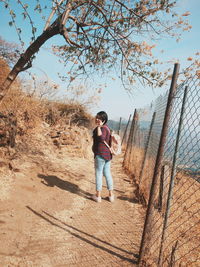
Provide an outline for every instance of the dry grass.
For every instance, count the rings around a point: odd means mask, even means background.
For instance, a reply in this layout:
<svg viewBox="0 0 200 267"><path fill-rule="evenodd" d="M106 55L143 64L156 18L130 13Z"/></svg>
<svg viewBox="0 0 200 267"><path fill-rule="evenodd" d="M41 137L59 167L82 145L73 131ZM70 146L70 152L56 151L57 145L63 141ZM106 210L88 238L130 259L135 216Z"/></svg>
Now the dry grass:
<svg viewBox="0 0 200 267"><path fill-rule="evenodd" d="M75 102L69 103L65 103L56 101L54 102L46 102L46 106L48 109L48 113L47 113L45 118L48 123L52 125L56 124L63 121L67 124L69 125L73 125L89 127L91 126L92 117L87 111L85 107L79 103Z"/></svg>
<svg viewBox="0 0 200 267"><path fill-rule="evenodd" d="M199 208L200 198L199 192L200 188L200 182L199 184L200 177L191 173L187 173L182 170L180 170L175 177L173 192L173 196L171 200L170 210L163 246L163 261L162 266L193 266L195 267L200 266L200 230L199 232L200 226L199 216L200 212ZM157 262L159 253L163 224L166 211L167 198L168 194L170 177L171 177L171 166L166 164L164 171L163 189L162 198L162 203L159 202L160 180L156 186L156 192L154 198L154 208L152 214L150 215L151 219L151 225L148 232L148 241L145 247L144 266L157 266ZM146 160L142 177L139 184L139 191L144 197L146 201L148 200L155 163L154 159L149 156ZM134 148L130 160L126 166L135 178L136 183L138 183L138 174L142 166L141 162L143 159L143 152L140 153L139 149Z"/></svg>
<svg viewBox="0 0 200 267"><path fill-rule="evenodd" d="M172 246L174 246L177 240L177 245L174 256L174 262L180 266L200 266L200 223L199 219L200 211L199 209L200 197L199 193L200 189L200 183L195 179L200 179L200 176L192 177L192 175L184 173L183 171L177 173L177 175L175 178L175 183L173 193L173 197L171 201L170 216L169 214L168 226L166 232L166 239L164 245L164 266L168 266L167 264L171 250Z"/></svg>
<svg viewBox="0 0 200 267"><path fill-rule="evenodd" d="M144 149L134 146L131 151L132 152L128 151L124 164L125 169L129 172L133 179L135 184L138 186L138 195L143 203L143 204L147 204L149 196L149 192L150 190L152 177L155 164L155 159L148 156L144 163Z"/></svg>
<svg viewBox="0 0 200 267"><path fill-rule="evenodd" d="M162 267L173 266L190 266L195 267L200 266L200 237L199 204L200 200L199 195L200 183L190 175L180 171L176 176L173 191L173 196L171 200L170 210L163 244L162 263ZM167 191L169 184L169 176L167 181L163 196L163 205L160 213L156 208L151 215L151 226L148 235L148 241L144 260L148 266L157 266L157 264L164 218L166 209Z"/></svg>
<svg viewBox="0 0 200 267"><path fill-rule="evenodd" d="M88 152L88 142L91 142L88 131L91 126L93 118L87 111L87 110L82 104L65 100L65 102L44 100L33 95L29 95L22 90L20 81L19 80L13 83L13 84L0 103L0 113L7 118L1 120L0 127L0 134L4 135L4 140L0 137L0 146L1 144L0 154L4 156L7 152L5 147L10 145L11 136L15 138L16 144L15 149L22 150L26 147L31 151L31 140L39 134L46 134L46 132L50 133L54 131L62 133L57 140L52 140L57 147L67 146L67 149L70 150L70 142L74 145L75 143L76 151L77 155L85 156ZM0 60L0 64L2 67L0 70L0 82L1 84L9 71L9 68L3 60ZM69 137L71 141L65 144L64 144ZM14 120L17 126L13 126Z"/></svg>
<svg viewBox="0 0 200 267"><path fill-rule="evenodd" d="M4 80L4 79L7 75L9 73L9 69L8 65L5 60L4 61L1 57L0 59L0 84L2 84Z"/></svg>
<svg viewBox="0 0 200 267"><path fill-rule="evenodd" d="M31 97L22 92L20 88L15 85L4 98L1 103L0 110L3 114L13 113L19 120L23 120L25 124L26 123L28 127L32 128L37 126L37 122L44 121L51 125L55 125L63 122L69 125L76 125L88 127L91 123L92 117L81 104L75 103L68 103L56 102L44 100L37 99L36 97Z"/></svg>

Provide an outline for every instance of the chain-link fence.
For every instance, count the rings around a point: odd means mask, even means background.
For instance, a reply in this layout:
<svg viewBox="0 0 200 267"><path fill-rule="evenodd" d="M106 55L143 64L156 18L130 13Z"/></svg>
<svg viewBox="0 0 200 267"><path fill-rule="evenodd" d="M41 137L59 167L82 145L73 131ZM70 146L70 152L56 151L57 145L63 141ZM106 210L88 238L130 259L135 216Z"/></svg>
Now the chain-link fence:
<svg viewBox="0 0 200 267"><path fill-rule="evenodd" d="M139 195L145 204L148 204L146 217L140 251L140 266L200 266L200 210L199 206L200 200L200 89L199 91L200 80L198 76L194 76L179 86L177 90L172 93L170 101L168 93L157 99L153 114L151 109L144 111L136 111L135 122L132 121L132 130L130 130L129 141L125 154L124 165L131 173L133 178L138 186ZM146 127L144 127L144 115L147 111L150 115L146 121ZM166 118L167 109L169 117ZM166 133L162 130L166 128Z"/></svg>
<svg viewBox="0 0 200 267"><path fill-rule="evenodd" d="M121 117L120 117L119 121L109 120L108 123L109 128L116 133L120 135L123 148L126 146L128 139L129 132L130 130L130 126L131 116L130 114L128 121L125 119Z"/></svg>

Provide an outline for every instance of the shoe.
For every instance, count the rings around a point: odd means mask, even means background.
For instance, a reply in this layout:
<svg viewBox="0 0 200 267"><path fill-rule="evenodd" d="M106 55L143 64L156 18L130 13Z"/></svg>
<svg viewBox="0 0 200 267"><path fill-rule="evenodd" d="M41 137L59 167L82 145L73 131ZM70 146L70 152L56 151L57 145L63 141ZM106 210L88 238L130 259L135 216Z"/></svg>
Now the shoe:
<svg viewBox="0 0 200 267"><path fill-rule="evenodd" d="M110 202L114 202L114 195L110 196L109 195L109 200Z"/></svg>
<svg viewBox="0 0 200 267"><path fill-rule="evenodd" d="M101 202L101 197L97 197L96 195L92 195L92 197L91 197L93 200L97 202Z"/></svg>

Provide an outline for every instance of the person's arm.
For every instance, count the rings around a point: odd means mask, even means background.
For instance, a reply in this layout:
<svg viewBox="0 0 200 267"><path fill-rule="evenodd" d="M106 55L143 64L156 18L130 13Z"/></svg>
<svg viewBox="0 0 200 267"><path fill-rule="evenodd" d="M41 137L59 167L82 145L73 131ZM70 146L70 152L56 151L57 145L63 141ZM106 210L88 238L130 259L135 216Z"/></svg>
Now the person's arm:
<svg viewBox="0 0 200 267"><path fill-rule="evenodd" d="M104 122L104 121L99 120L97 124L97 135L98 137L102 135L102 132L101 127L103 126Z"/></svg>
<svg viewBox="0 0 200 267"><path fill-rule="evenodd" d="M97 126L97 136L101 136L102 134L101 126Z"/></svg>
<svg viewBox="0 0 200 267"><path fill-rule="evenodd" d="M99 134L101 135L98 135L97 133L99 141L104 142L106 138L107 135L107 131L105 127L101 127L99 130ZM97 131L98 133L98 128Z"/></svg>

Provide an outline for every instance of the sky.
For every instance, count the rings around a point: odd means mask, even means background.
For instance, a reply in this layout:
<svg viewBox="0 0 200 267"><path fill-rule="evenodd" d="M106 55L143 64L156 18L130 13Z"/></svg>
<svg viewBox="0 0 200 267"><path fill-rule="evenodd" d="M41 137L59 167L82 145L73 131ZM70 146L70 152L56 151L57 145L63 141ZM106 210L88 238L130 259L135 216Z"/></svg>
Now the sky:
<svg viewBox="0 0 200 267"><path fill-rule="evenodd" d="M90 111L94 116L98 111L103 110L107 112L110 119L118 120L121 117L128 120L130 114L133 114L135 108L142 108L148 105L160 95L164 93L169 87L169 85L152 90L152 88L146 87L145 88L140 85L136 85L131 96L126 92L121 83L120 79L117 78L113 79L113 73L109 73L101 77L96 75L93 79L87 86L89 89L88 95L92 94L93 87L96 85L101 88L100 100L97 105L93 106ZM193 56L196 52L200 52L200 36L199 32L200 24L200 0L177 0L177 10L180 15L188 11L192 14L188 18L189 22L192 26L191 32L184 32L181 41L177 42L171 38L167 38L157 41L155 51L161 61L166 62L173 60L179 60L181 68L185 68L191 63L186 59L190 56ZM54 37L41 48L34 61L31 72L36 74L40 77L44 76L44 72L48 75L49 79L60 85L60 94L66 94L67 90L67 84L59 79L58 73L64 73L68 72L64 69L63 65L58 62L58 59L49 52L50 45L53 43L55 44L64 43L62 36L58 37ZM0 36L7 41L10 42L20 43L14 28L9 26L10 17L1 4L0 7ZM22 35L26 45L28 45L31 36L29 27L25 25ZM38 34L41 32L44 24L44 22L39 24ZM174 64L170 62L172 70ZM160 53L161 49L165 52Z"/></svg>

